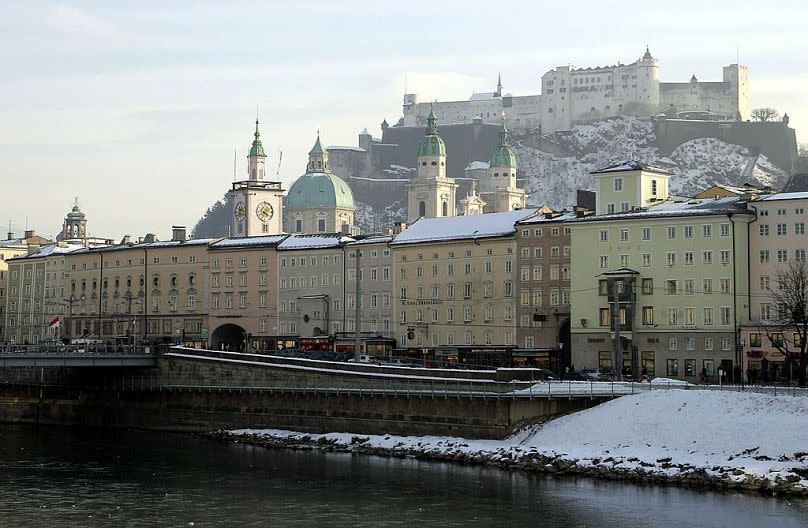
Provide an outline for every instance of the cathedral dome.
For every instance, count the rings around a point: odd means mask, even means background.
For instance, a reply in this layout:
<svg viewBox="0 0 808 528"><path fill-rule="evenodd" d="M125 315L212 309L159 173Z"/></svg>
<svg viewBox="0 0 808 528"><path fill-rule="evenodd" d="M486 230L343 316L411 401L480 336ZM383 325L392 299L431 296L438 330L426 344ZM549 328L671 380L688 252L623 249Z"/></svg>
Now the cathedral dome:
<svg viewBox="0 0 808 528"><path fill-rule="evenodd" d="M86 217L84 213L80 211L78 204L75 204L72 209L67 215L66 219L82 220Z"/></svg>
<svg viewBox="0 0 808 528"><path fill-rule="evenodd" d="M418 152L418 156L446 156L446 151L444 140L438 135L437 120L434 111L430 111L427 121L426 135L423 140L419 143Z"/></svg>
<svg viewBox="0 0 808 528"><path fill-rule="evenodd" d="M490 167L500 167L517 168L517 163L516 158L508 143L508 131L503 124L499 133L500 139L499 144L493 153L490 159L489 164Z"/></svg>
<svg viewBox="0 0 808 528"><path fill-rule="evenodd" d="M332 173L316 172L309 172L297 179L288 191L285 204L287 208L295 209L312 208L355 208L352 191L346 182Z"/></svg>

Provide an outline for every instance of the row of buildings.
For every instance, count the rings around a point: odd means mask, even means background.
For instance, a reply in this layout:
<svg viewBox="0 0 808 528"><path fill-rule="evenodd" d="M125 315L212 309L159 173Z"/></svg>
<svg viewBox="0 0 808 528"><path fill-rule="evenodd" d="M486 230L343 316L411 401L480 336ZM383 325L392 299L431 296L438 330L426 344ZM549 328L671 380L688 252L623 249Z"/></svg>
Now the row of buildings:
<svg viewBox="0 0 808 528"><path fill-rule="evenodd" d="M5 240L0 278L0 299L4 308L0 337L6 344L33 344L54 338L97 339L110 343L176 343L219 349L269 351L292 349L324 352L353 350L355 339L371 355L401 354L469 365L518 365L641 370L653 375L689 378L767 360L784 361L764 329L777 315L770 296L779 269L791 261L805 259L805 193L772 193L760 189L714 187L693 198L671 196L668 171L631 161L596 171L596 206L560 211L525 204L524 192L515 187L516 163L504 125L487 170L489 195L484 200L473 185L457 211L454 181L445 174L446 150L432 113L418 151L417 177L408 184L410 226L402 222L386 234L362 235L351 228L348 186L330 171L327 153L316 141L305 173L284 196L280 183L265 178L265 157L257 128L248 160L248 180L233 183L232 237L189 240L183 227L174 227L172 240L159 241L153 235L104 245L86 238L86 219L76 205L66 219L60 242Z"/></svg>

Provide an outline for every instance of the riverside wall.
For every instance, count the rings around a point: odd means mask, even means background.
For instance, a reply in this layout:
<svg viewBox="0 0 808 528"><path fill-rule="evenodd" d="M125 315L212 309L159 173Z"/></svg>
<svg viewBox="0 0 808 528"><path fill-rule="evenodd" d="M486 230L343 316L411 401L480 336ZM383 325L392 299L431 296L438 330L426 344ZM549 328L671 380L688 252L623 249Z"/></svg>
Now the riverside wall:
<svg viewBox="0 0 808 528"><path fill-rule="evenodd" d="M485 397L463 385L463 381L436 382L359 376L352 373L288 369L281 365L234 364L163 356L155 369L0 369L0 422L13 423L52 424L194 432L244 428L278 428L318 433L342 431L362 434L447 435L475 438L504 438L522 426L593 406L599 400L554 398L514 398L506 393L487 392Z"/></svg>

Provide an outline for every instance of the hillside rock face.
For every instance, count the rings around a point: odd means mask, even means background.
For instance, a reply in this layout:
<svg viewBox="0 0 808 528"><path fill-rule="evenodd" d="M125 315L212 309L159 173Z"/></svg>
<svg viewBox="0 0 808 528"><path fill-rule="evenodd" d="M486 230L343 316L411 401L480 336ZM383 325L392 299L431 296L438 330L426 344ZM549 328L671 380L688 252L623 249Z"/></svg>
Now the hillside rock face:
<svg viewBox="0 0 808 528"><path fill-rule="evenodd" d="M634 160L661 167L673 172L670 189L673 194L690 196L714 184L741 185L746 182L778 188L786 182L787 173L770 162L765 156L752 153L747 148L712 138L696 138L681 144L667 156L660 155L653 122L632 117L615 117L540 137L532 133L512 136L512 145L519 164L518 180L527 192L529 205L547 204L555 209L568 208L575 205L576 189L596 189L591 171L613 164ZM365 233L379 232L406 218L406 181L415 175L417 142L424 135L421 127L391 127L386 130L383 142L371 153L352 152L345 156L333 155L335 173L347 181L353 190L357 208L356 221ZM469 125L442 126L441 133L446 135L448 175L459 179L458 200L465 196L471 181L464 180L463 167L474 161L486 161L489 157L497 127L493 125ZM226 236L229 224L229 205L222 200L212 206L194 229L194 236Z"/></svg>

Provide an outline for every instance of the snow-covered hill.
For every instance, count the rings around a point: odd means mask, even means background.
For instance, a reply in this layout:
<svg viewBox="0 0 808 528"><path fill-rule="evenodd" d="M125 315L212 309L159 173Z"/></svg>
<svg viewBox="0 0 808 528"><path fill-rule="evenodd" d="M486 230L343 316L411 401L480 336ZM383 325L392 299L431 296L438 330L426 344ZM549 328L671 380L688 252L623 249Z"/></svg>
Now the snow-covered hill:
<svg viewBox="0 0 808 528"><path fill-rule="evenodd" d="M692 195L715 183L739 185L747 181L741 175L748 164L755 163L749 183L777 186L784 182L786 174L762 156L755 156L743 147L712 138L694 139L679 146L667 157L661 156L657 148L653 124L649 121L628 117L619 117L590 124L575 126L571 131L560 131L544 137L539 145L532 137L514 136L513 147L518 160L520 177L525 178L525 187L531 204L546 203L555 208L568 207L575 203L576 189L594 189L594 181L590 172L611 164L634 160L666 168L672 172L671 193L682 195Z"/></svg>

